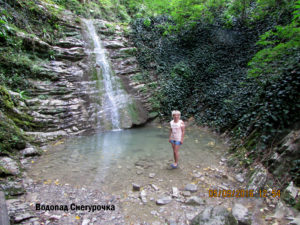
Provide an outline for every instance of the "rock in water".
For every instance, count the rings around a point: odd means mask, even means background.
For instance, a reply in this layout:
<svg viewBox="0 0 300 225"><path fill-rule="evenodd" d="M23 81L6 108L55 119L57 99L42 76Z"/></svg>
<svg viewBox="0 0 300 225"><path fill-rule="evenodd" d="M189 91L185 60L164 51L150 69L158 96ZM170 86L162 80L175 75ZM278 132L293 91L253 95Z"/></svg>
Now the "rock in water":
<svg viewBox="0 0 300 225"><path fill-rule="evenodd" d="M235 218L234 217L225 207L221 206L214 206L216 207L210 206L205 209L198 215L192 219L191 224L192 225L203 225L201 224L210 225L236 225L238 224Z"/></svg>

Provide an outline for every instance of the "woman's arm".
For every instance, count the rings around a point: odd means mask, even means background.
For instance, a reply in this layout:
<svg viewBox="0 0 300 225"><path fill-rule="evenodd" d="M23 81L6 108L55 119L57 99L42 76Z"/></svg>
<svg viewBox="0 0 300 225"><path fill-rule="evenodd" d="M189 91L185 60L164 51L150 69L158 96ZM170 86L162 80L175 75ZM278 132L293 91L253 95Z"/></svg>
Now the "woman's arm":
<svg viewBox="0 0 300 225"><path fill-rule="evenodd" d="M184 137L185 131L185 125L183 121L182 122L181 129L182 133L181 140L181 144L183 144Z"/></svg>
<svg viewBox="0 0 300 225"><path fill-rule="evenodd" d="M170 127L169 134L169 141L171 144L171 140L172 130Z"/></svg>

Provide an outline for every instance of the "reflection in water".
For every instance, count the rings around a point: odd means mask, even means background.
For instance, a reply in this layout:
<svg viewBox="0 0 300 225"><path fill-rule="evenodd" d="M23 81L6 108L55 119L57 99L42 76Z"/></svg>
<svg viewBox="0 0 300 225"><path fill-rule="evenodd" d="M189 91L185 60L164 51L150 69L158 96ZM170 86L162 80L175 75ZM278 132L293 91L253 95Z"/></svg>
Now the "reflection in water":
<svg viewBox="0 0 300 225"><path fill-rule="evenodd" d="M134 179L137 175L137 170L141 170L145 179L149 179L148 173L155 173L157 178L162 179L171 179L180 182L180 179L184 179L186 175L183 169L173 171L169 170L169 166L173 159L173 155L171 147L168 141L168 130L149 127L145 127L115 132L110 132L100 133L90 136L77 137L66 140L63 144L53 147L42 156L37 161L28 172L31 177L36 180L52 180L59 179L61 183L67 183L82 186L98 187L107 188L109 191L121 189L128 186ZM192 168L199 164L202 168L218 163L218 158L222 153L224 148L219 141L207 133L198 129L186 131L186 138L184 143L179 152L181 168Z"/></svg>

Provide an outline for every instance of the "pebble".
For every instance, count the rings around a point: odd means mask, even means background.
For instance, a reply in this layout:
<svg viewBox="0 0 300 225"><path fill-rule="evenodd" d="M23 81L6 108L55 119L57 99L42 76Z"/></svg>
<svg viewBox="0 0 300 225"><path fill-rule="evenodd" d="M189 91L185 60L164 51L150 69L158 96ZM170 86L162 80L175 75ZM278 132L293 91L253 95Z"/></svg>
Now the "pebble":
<svg viewBox="0 0 300 225"><path fill-rule="evenodd" d="M195 196L193 196L188 199L187 200L185 203L188 205L203 205L205 204L204 200L199 197Z"/></svg>
<svg viewBox="0 0 300 225"><path fill-rule="evenodd" d="M22 221L33 217L34 216L29 213L21 213L23 214L19 214L15 216L14 220L17 224L18 223Z"/></svg>
<svg viewBox="0 0 300 225"><path fill-rule="evenodd" d="M136 191L140 191L141 186L139 184L133 183L132 182L133 190Z"/></svg>
<svg viewBox="0 0 300 225"><path fill-rule="evenodd" d="M159 213L157 211L153 210L151 212L152 215L157 215Z"/></svg>
<svg viewBox="0 0 300 225"><path fill-rule="evenodd" d="M185 186L185 190L188 191L193 192L197 192L197 185L193 184L188 184Z"/></svg>
<svg viewBox="0 0 300 225"><path fill-rule="evenodd" d="M61 216L59 215L51 215L49 219L57 220L61 219Z"/></svg>
<svg viewBox="0 0 300 225"><path fill-rule="evenodd" d="M183 191L182 194L184 197L190 197L191 196L191 192L189 191Z"/></svg>
<svg viewBox="0 0 300 225"><path fill-rule="evenodd" d="M172 197L177 198L179 197L179 191L177 187L172 187Z"/></svg>
<svg viewBox="0 0 300 225"><path fill-rule="evenodd" d="M159 189L155 184L151 184L151 187L156 191L160 190Z"/></svg>
<svg viewBox="0 0 300 225"><path fill-rule="evenodd" d="M193 213L188 213L187 212L186 217L188 220L192 220L196 215Z"/></svg>
<svg viewBox="0 0 300 225"><path fill-rule="evenodd" d="M192 177L196 178L200 178L202 175L197 173L192 175L194 176Z"/></svg>
<svg viewBox="0 0 300 225"><path fill-rule="evenodd" d="M221 158L221 162L226 162L228 160L225 158Z"/></svg>
<svg viewBox="0 0 300 225"><path fill-rule="evenodd" d="M143 171L142 170L138 170L136 171L137 175L139 175L143 174Z"/></svg>
<svg viewBox="0 0 300 225"><path fill-rule="evenodd" d="M140 196L139 196L141 199L143 203L147 203L146 195L146 191L144 190L143 190L140 192Z"/></svg>
<svg viewBox="0 0 300 225"><path fill-rule="evenodd" d="M173 199L169 196L165 196L167 197L164 197L160 199L159 198L156 202L157 205L165 205L171 202L172 200Z"/></svg>
<svg viewBox="0 0 300 225"><path fill-rule="evenodd" d="M244 181L244 179L242 175L242 174L237 174L235 177L235 179L241 183L245 182Z"/></svg>
<svg viewBox="0 0 300 225"><path fill-rule="evenodd" d="M82 225L88 225L90 221L89 219L84 219L82 223Z"/></svg>
<svg viewBox="0 0 300 225"><path fill-rule="evenodd" d="M154 173L150 173L149 176L149 178L154 178L156 174Z"/></svg>
<svg viewBox="0 0 300 225"><path fill-rule="evenodd" d="M177 225L176 220L172 219L171 219L167 222L169 222L169 225Z"/></svg>
<svg viewBox="0 0 300 225"><path fill-rule="evenodd" d="M162 206L159 210L160 213L164 212L165 210L164 206L163 208Z"/></svg>

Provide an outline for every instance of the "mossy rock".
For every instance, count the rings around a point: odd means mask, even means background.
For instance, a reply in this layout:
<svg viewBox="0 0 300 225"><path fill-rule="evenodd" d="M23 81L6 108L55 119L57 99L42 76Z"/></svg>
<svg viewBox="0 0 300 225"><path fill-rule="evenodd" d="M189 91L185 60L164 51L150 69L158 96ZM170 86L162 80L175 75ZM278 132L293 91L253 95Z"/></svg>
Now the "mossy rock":
<svg viewBox="0 0 300 225"><path fill-rule="evenodd" d="M152 119L156 118L159 114L158 112L150 112L149 114L149 118Z"/></svg>
<svg viewBox="0 0 300 225"><path fill-rule="evenodd" d="M120 54L121 53L125 55L131 56L135 56L137 52L137 49L134 47L130 47L132 48L124 48L120 50Z"/></svg>
<svg viewBox="0 0 300 225"><path fill-rule="evenodd" d="M6 169L0 165L0 177L4 177L10 175L12 174Z"/></svg>
<svg viewBox="0 0 300 225"><path fill-rule="evenodd" d="M16 125L24 129L28 129L33 127L37 127L38 125L33 122L34 118L33 117L21 112L22 111L17 110L18 105L15 102L9 93L6 88L0 85L0 107L1 111L5 113L7 117L13 121Z"/></svg>
<svg viewBox="0 0 300 225"><path fill-rule="evenodd" d="M138 109L135 103L130 103L132 104L128 104L128 111L133 124L137 124L136 125L140 124L142 119L140 118Z"/></svg>
<svg viewBox="0 0 300 225"><path fill-rule="evenodd" d="M26 144L26 139L21 129L16 126L13 122L13 121L8 118L5 114L0 111L0 154L7 155L11 154L14 150L20 150L25 148Z"/></svg>
<svg viewBox="0 0 300 225"><path fill-rule="evenodd" d="M300 211L300 197L294 207L295 208L299 211Z"/></svg>
<svg viewBox="0 0 300 225"><path fill-rule="evenodd" d="M15 107L16 107L10 95L6 89L6 88L0 85L0 109L7 110L12 110L14 106Z"/></svg>

